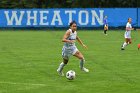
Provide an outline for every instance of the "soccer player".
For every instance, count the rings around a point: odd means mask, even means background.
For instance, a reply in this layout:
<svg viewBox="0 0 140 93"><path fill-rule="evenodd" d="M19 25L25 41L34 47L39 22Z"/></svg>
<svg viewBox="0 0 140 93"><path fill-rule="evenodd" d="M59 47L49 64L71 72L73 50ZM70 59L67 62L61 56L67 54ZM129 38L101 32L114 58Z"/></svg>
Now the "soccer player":
<svg viewBox="0 0 140 93"><path fill-rule="evenodd" d="M64 73L62 71L64 67L68 62L71 55L75 56L76 57L80 60L80 69L85 72L89 72L89 70L84 67L84 64L85 60L83 54L78 50L75 44L76 40L85 48L86 48L88 47L84 44L83 43L79 37L77 35L77 30L76 32L77 28L77 25L75 21L73 21L70 23L70 27L66 32L63 37L62 42L64 42L63 49L62 47L62 52L63 62L61 63L60 64L57 70L57 72L58 72L60 76L64 76Z"/></svg>
<svg viewBox="0 0 140 93"><path fill-rule="evenodd" d="M104 23L104 34L107 35L108 27L108 25L107 16L105 16L103 21Z"/></svg>
<svg viewBox="0 0 140 93"><path fill-rule="evenodd" d="M128 21L126 25L126 30L124 35L125 39L125 41L122 46L121 49L122 50L124 50L127 45L132 43L131 38L131 30L134 30L134 27L133 29L131 25L132 19L130 18L128 18Z"/></svg>

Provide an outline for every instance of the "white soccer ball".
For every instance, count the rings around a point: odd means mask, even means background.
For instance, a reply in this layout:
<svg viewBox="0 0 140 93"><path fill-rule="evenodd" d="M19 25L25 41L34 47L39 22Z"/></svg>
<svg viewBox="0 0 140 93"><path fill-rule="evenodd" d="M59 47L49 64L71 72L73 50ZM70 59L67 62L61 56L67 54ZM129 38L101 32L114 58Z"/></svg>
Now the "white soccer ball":
<svg viewBox="0 0 140 93"><path fill-rule="evenodd" d="M66 74L66 78L70 80L73 80L75 77L76 76L75 71L71 70L69 70Z"/></svg>

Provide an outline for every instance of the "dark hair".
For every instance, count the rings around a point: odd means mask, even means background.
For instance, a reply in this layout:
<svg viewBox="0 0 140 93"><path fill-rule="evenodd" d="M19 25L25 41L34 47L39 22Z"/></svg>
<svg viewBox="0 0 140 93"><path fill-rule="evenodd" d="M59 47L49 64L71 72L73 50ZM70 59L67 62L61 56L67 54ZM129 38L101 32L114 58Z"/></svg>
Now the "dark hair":
<svg viewBox="0 0 140 93"><path fill-rule="evenodd" d="M73 20L72 23L71 21L69 26L72 26L73 24L77 24L76 21Z"/></svg>
<svg viewBox="0 0 140 93"><path fill-rule="evenodd" d="M128 22L130 18L131 19L129 16L128 20Z"/></svg>

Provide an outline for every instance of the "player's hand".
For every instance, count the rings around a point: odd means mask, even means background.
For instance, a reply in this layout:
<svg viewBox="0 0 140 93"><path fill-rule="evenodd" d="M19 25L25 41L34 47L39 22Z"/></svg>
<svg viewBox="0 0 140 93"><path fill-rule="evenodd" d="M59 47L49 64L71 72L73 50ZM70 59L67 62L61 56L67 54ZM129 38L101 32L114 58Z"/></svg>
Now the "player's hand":
<svg viewBox="0 0 140 93"><path fill-rule="evenodd" d="M87 46L83 44L83 46L86 50L87 49L89 48Z"/></svg>
<svg viewBox="0 0 140 93"><path fill-rule="evenodd" d="M131 30L134 30L134 28L131 28Z"/></svg>

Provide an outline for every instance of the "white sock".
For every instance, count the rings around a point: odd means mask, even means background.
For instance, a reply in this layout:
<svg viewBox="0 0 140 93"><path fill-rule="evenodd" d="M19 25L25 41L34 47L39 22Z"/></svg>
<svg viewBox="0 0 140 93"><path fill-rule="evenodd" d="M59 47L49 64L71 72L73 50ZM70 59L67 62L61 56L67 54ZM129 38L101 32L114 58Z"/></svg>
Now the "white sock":
<svg viewBox="0 0 140 93"><path fill-rule="evenodd" d="M84 64L85 60L83 59L81 59L80 62L80 68L81 70L84 66Z"/></svg>
<svg viewBox="0 0 140 93"><path fill-rule="evenodd" d="M61 62L57 70L61 72L66 64L65 65L62 61L62 64Z"/></svg>
<svg viewBox="0 0 140 93"><path fill-rule="evenodd" d="M125 41L122 47L123 48L124 48L128 45Z"/></svg>

